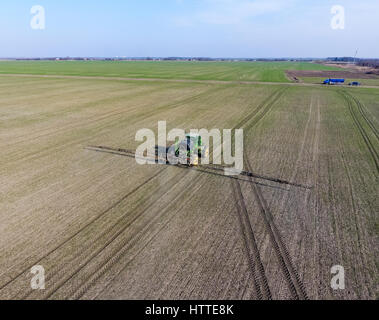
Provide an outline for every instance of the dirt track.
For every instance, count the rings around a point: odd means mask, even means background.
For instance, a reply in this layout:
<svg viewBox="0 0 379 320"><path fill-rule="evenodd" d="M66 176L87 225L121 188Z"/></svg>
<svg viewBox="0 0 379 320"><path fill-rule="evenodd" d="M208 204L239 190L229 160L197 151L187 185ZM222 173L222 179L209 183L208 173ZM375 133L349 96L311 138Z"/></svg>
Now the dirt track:
<svg viewBox="0 0 379 320"><path fill-rule="evenodd" d="M271 85L240 86L236 83L152 82L129 82L105 79L82 79L0 76L0 146L7 151L0 160L0 213L0 298L47 299L202 299L374 299L377 293L377 270L375 261L378 251L377 224L378 137L375 100L365 90L349 92L341 88ZM130 149L136 148L135 133L141 128L156 129L157 121L166 119L170 128L245 128L245 170L259 174L262 178L244 176L240 179L232 179L214 172L161 165L139 166L134 159L117 153L95 152L85 148L91 144ZM44 265L47 277L46 291L35 291L30 288L30 268L37 264ZM331 265L342 264L346 271L346 290L336 291L330 288ZM266 176L314 187L308 189L267 180Z"/></svg>
<svg viewBox="0 0 379 320"><path fill-rule="evenodd" d="M204 80L175 79L144 78L137 78L115 77L81 76L52 75L39 75L17 74L0 74L0 77L40 78L55 79L61 79L84 80L97 80L102 81L106 80L113 81L129 81L144 82L179 83L190 83L222 85L222 84L245 85L261 85L284 86L298 86L317 87L321 84L309 83L305 83L298 79L298 81L286 83L286 82L275 82L247 81L238 81ZM378 88L378 85L361 85L360 88ZM296 75L290 74L286 74L290 80L293 80ZM373 78L366 78L369 79L378 79L378 76ZM325 76L326 78L329 76Z"/></svg>

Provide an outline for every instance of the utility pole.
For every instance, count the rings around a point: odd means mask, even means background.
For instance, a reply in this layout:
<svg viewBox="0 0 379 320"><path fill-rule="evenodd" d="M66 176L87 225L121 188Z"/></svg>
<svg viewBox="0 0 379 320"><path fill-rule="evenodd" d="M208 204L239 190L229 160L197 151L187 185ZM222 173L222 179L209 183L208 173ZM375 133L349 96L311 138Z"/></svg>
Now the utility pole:
<svg viewBox="0 0 379 320"><path fill-rule="evenodd" d="M358 52L359 49L357 49L354 56L354 64L356 64L356 59Z"/></svg>

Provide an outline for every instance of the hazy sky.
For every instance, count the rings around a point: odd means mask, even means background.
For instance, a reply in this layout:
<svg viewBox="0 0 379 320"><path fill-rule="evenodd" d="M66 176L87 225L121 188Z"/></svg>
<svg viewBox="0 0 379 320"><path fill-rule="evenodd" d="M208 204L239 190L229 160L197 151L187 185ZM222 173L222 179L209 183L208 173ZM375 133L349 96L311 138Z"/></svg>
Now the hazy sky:
<svg viewBox="0 0 379 320"><path fill-rule="evenodd" d="M94 0L32 0L2 0L0 8L0 57L95 56L197 56L220 57L308 57L353 56L359 47L358 57L379 57L379 0L373 0L240 0ZM30 11L35 4L45 7L45 30L33 30L30 23L33 17ZM332 14L330 9L335 5L342 5L345 10L345 29L331 29Z"/></svg>

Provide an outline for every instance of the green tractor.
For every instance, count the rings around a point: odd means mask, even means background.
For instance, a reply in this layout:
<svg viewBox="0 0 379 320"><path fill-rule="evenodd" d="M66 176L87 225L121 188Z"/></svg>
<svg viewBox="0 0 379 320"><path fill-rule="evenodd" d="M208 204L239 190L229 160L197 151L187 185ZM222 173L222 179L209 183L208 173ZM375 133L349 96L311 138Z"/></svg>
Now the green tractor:
<svg viewBox="0 0 379 320"><path fill-rule="evenodd" d="M186 160L185 160L188 165L192 165L196 166L199 165L199 158L207 158L209 155L209 151L207 147L202 144L202 139L200 135L196 134L186 134L185 140L181 141L177 138L175 145L175 156L179 158L182 154L186 156Z"/></svg>

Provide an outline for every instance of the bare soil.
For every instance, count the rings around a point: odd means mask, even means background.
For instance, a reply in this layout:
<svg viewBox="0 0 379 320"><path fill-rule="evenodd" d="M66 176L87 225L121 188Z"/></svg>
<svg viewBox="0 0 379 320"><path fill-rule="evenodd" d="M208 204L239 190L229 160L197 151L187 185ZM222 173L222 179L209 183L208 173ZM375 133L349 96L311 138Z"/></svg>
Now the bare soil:
<svg viewBox="0 0 379 320"><path fill-rule="evenodd" d="M0 299L349 299L376 299L378 295L378 218L379 144L376 89L355 88L354 92L343 88L293 85L241 85L237 83L152 82L67 78L9 77L1 76L0 81L0 146L4 152L0 160ZM137 129L148 128L155 131L159 120L166 120L169 128L244 128L244 170L258 174L263 178L240 176L231 178L203 167L191 168L162 165L140 165L124 152L96 152L85 147L95 145L135 150L139 143L134 140ZM35 265L43 265L46 271L46 290L31 290L31 269ZM342 265L345 269L345 290L333 290L330 285L333 265ZM311 188L280 184L263 176L294 182Z"/></svg>

